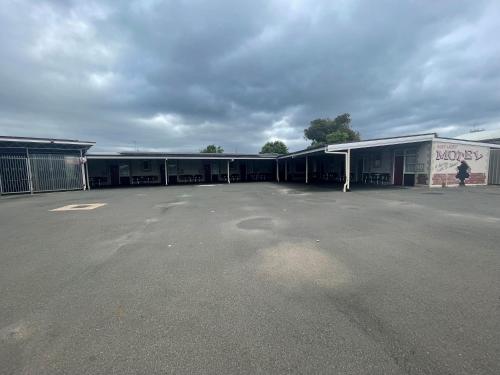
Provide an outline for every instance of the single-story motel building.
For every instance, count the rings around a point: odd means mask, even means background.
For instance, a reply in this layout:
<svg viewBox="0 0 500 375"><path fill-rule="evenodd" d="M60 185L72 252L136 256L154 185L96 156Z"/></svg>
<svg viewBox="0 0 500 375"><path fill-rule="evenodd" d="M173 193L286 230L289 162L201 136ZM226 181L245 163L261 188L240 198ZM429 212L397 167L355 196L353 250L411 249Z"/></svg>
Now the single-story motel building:
<svg viewBox="0 0 500 375"><path fill-rule="evenodd" d="M150 185L204 184L273 181L277 182L290 181L312 184L327 183L347 191L360 185L379 185L443 187L458 185L457 168L464 160L468 167L467 185L500 184L500 144L439 137L434 133L430 133L335 144L295 152L285 155L223 153L219 154L197 153L141 152L95 153L89 151L95 142L59 139L0 136L0 194L32 193L52 191Z"/></svg>

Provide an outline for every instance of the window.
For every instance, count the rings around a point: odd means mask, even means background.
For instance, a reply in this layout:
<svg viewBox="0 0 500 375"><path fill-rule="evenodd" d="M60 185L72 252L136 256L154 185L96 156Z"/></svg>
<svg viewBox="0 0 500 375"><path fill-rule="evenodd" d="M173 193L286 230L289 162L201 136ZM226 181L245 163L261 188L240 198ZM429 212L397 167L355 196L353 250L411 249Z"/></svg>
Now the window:
<svg viewBox="0 0 500 375"><path fill-rule="evenodd" d="M416 172L417 159L416 150L414 149L409 149L405 151L405 164L404 173L413 174Z"/></svg>
<svg viewBox="0 0 500 375"><path fill-rule="evenodd" d="M382 156L380 152L378 152L372 155L372 167L375 168L380 168L382 163L381 164Z"/></svg>
<svg viewBox="0 0 500 375"><path fill-rule="evenodd" d="M151 165L151 161L143 161L142 165L143 167L143 171L151 171L152 169Z"/></svg>

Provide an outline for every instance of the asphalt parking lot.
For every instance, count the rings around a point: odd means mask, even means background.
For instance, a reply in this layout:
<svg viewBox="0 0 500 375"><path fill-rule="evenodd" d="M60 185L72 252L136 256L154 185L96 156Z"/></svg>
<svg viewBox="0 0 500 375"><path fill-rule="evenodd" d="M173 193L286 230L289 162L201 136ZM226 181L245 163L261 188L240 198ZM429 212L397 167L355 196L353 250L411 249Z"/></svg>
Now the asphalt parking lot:
<svg viewBox="0 0 500 375"><path fill-rule="evenodd" d="M209 374L264 373L373 374L500 374L500 187L449 189L394 189L362 190L346 193L319 187L289 184L257 183L208 186L186 186L82 191L0 198L0 374L151 374L162 373ZM50 211L68 205L81 205L90 203L106 204L91 210Z"/></svg>

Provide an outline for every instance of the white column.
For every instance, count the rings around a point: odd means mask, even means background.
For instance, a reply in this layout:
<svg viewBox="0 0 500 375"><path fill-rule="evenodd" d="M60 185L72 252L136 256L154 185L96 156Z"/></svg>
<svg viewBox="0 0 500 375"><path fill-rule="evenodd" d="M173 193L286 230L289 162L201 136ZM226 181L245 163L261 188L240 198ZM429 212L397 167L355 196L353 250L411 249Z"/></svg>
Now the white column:
<svg viewBox="0 0 500 375"><path fill-rule="evenodd" d="M230 160L227 160L227 183L230 184Z"/></svg>
<svg viewBox="0 0 500 375"><path fill-rule="evenodd" d="M165 159L165 165L164 163L165 173L165 186L168 186L168 159Z"/></svg>
<svg viewBox="0 0 500 375"><path fill-rule="evenodd" d="M308 175L309 171L308 170L308 156L306 156L306 165L305 178L305 182L307 185L308 181Z"/></svg>
<svg viewBox="0 0 500 375"><path fill-rule="evenodd" d="M345 182L343 191L345 192L350 190L350 150L349 148L345 154Z"/></svg>
<svg viewBox="0 0 500 375"><path fill-rule="evenodd" d="M81 150L80 151L80 160L81 168L82 178L83 190L87 190L86 189L87 183L86 185L85 170L83 160L83 154Z"/></svg>

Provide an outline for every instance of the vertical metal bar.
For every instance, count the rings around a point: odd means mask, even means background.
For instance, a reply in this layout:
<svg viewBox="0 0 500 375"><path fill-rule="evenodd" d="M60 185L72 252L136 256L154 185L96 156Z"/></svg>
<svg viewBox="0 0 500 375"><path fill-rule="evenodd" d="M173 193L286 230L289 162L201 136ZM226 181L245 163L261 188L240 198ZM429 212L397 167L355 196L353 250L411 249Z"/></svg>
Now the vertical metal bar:
<svg viewBox="0 0 500 375"><path fill-rule="evenodd" d="M227 160L227 183L230 184L230 160Z"/></svg>
<svg viewBox="0 0 500 375"><path fill-rule="evenodd" d="M308 170L308 157L306 154L306 165L305 180L306 185L308 182L308 173L309 175Z"/></svg>
<svg viewBox="0 0 500 375"><path fill-rule="evenodd" d="M287 159L285 159L285 181L288 181L288 166Z"/></svg>

